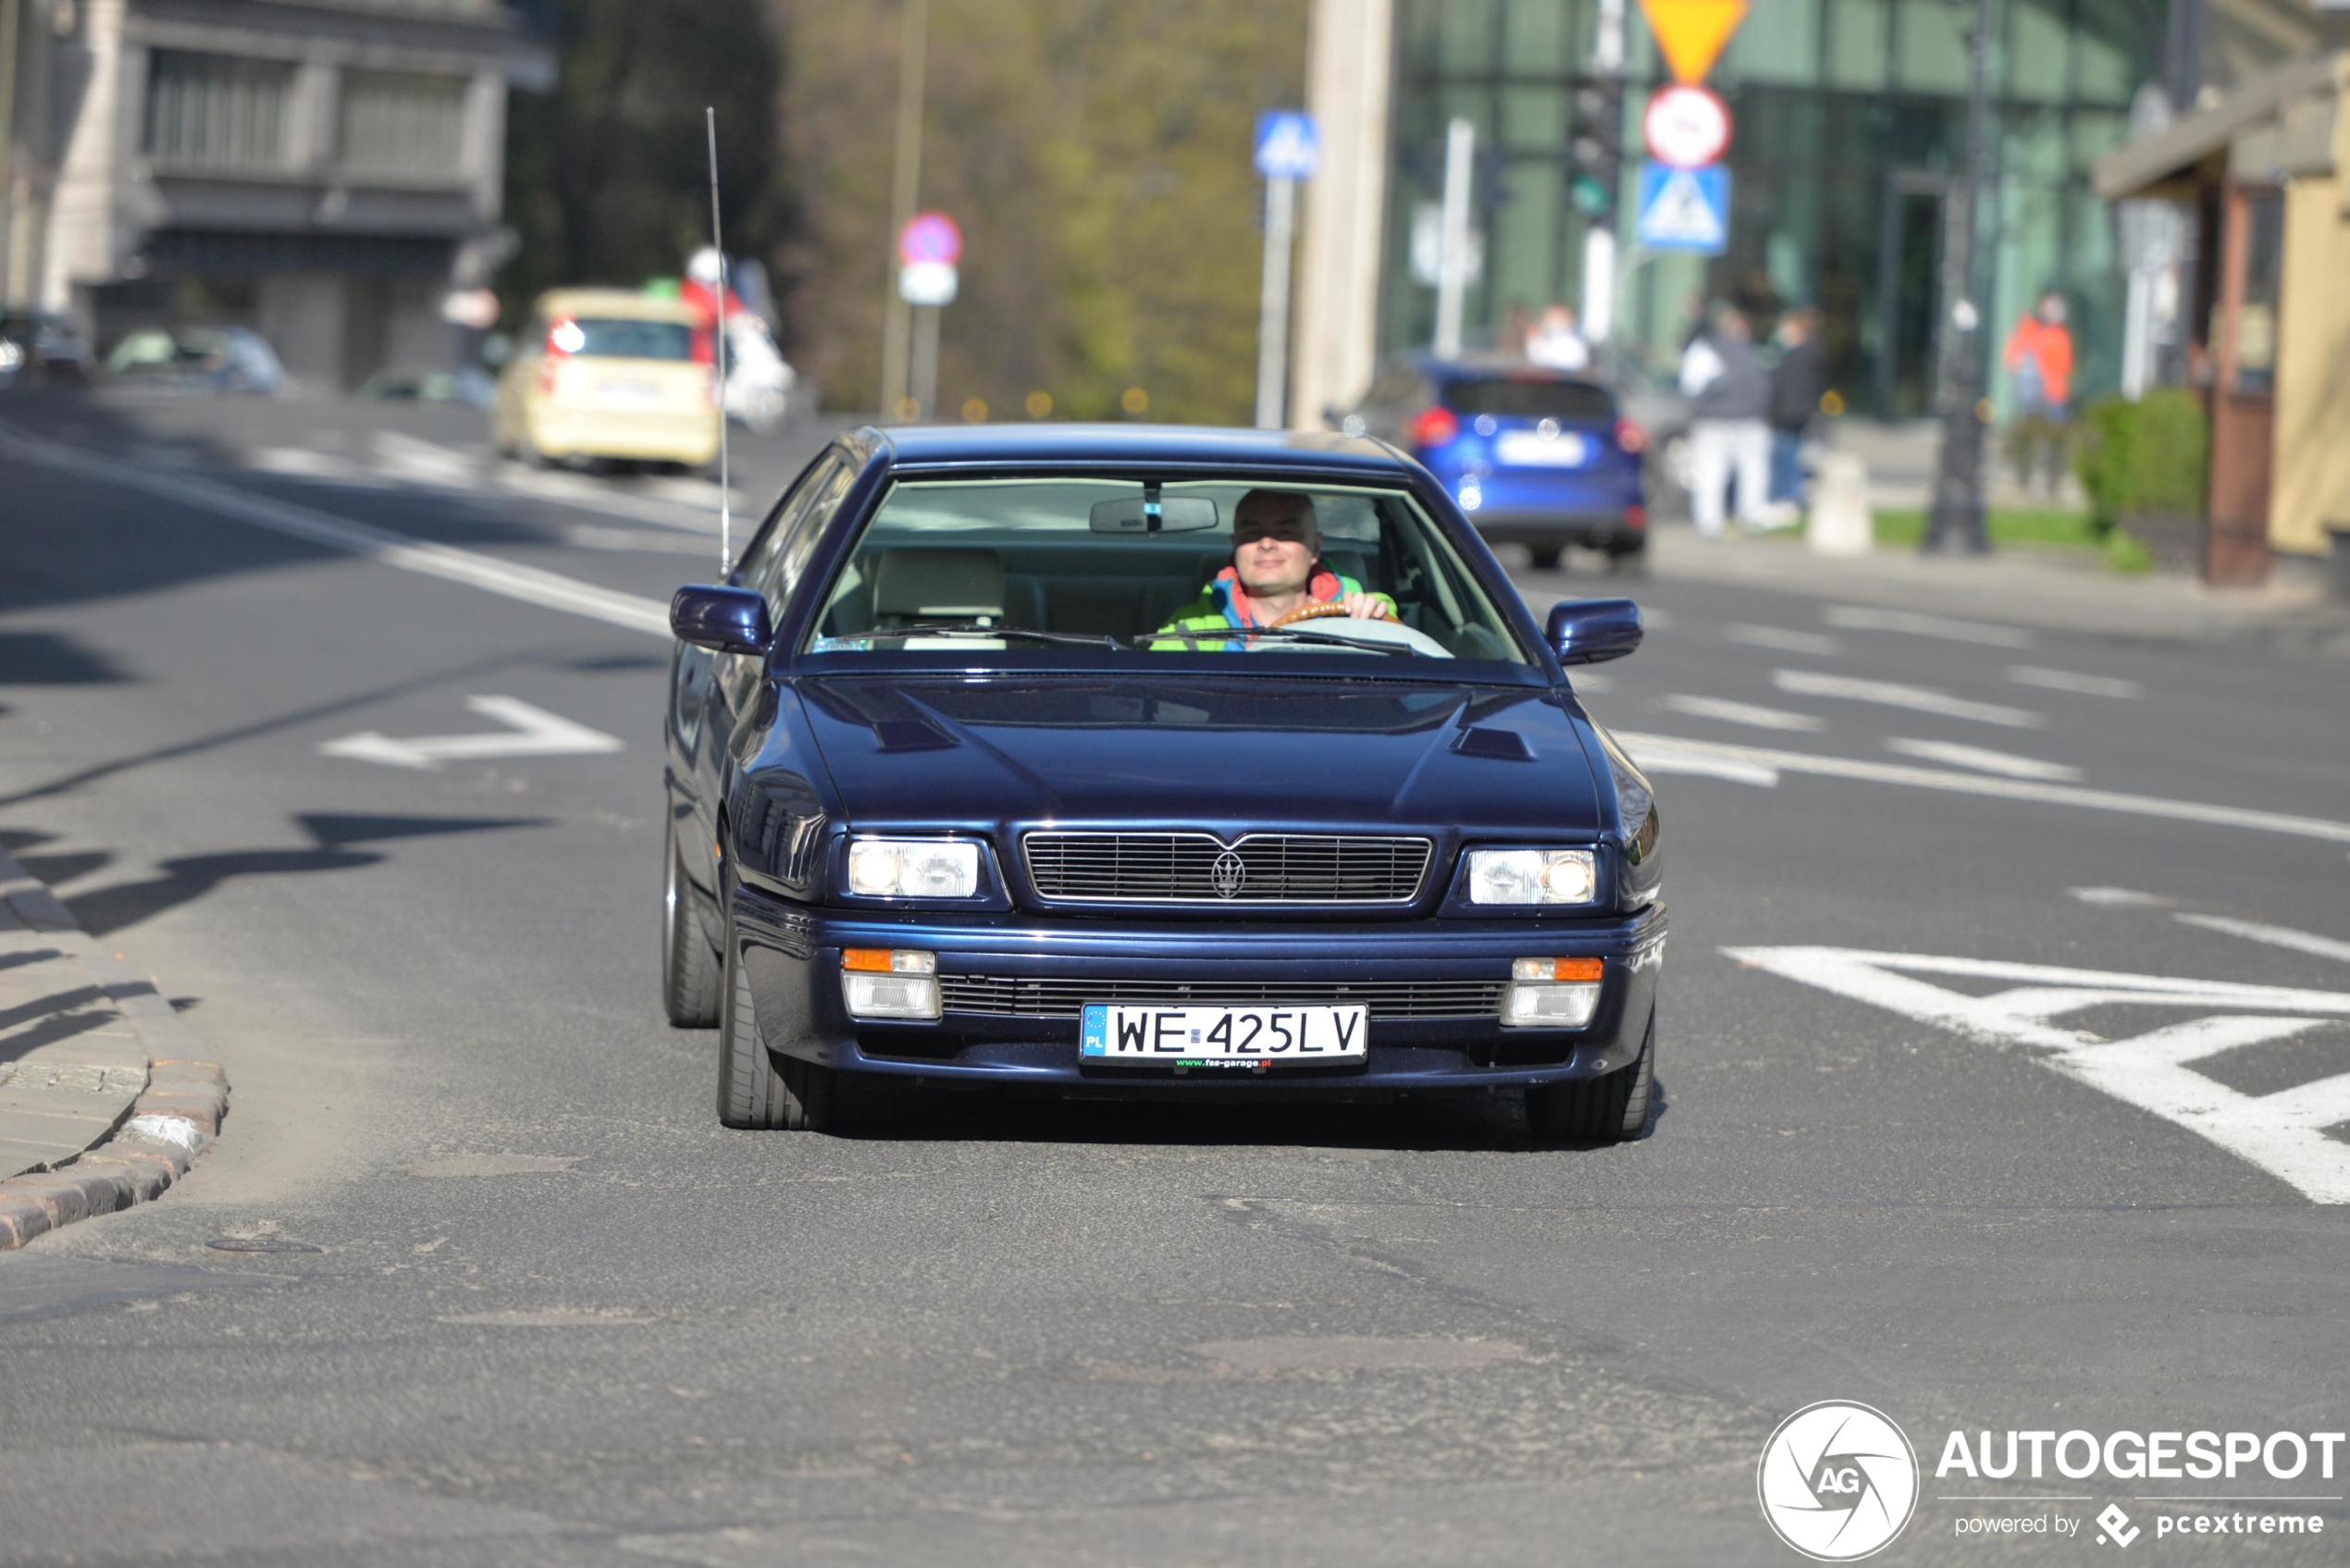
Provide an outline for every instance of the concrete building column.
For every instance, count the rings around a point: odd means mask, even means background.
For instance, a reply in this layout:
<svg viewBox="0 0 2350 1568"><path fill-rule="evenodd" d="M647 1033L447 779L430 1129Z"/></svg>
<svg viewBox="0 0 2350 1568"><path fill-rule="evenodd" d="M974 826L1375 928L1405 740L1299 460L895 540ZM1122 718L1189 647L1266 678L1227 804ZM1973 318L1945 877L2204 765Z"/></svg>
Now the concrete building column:
<svg viewBox="0 0 2350 1568"><path fill-rule="evenodd" d="M346 278L338 273L267 273L259 279L256 327L278 352L290 379L303 392L333 396L345 389L345 339L350 311Z"/></svg>
<svg viewBox="0 0 2350 1568"><path fill-rule="evenodd" d="M1382 241L1386 215L1394 21L1393 0L1314 0L1309 38L1308 105L1320 130L1321 159L1316 175L1306 182L1301 267L1296 281L1297 333L1292 359L1291 426L1320 429L1327 425L1326 408L1351 403L1368 385L1376 355Z"/></svg>
<svg viewBox="0 0 2350 1568"><path fill-rule="evenodd" d="M65 311L76 308L75 284L107 280L118 275L117 194L122 184L121 171L134 154L144 86L144 50L135 50L136 62L124 59L123 27L126 0L84 0L79 38L57 52L80 51L86 81L68 130L49 220L47 253L41 270L40 299L43 309ZM135 63L135 80L126 83L127 68Z"/></svg>

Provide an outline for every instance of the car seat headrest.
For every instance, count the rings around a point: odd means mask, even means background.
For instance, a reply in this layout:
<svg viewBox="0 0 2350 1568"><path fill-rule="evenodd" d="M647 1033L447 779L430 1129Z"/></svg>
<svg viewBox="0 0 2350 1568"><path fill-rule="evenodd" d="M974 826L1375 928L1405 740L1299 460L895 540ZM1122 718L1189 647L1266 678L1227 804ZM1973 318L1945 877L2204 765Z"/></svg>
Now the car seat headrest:
<svg viewBox="0 0 2350 1568"><path fill-rule="evenodd" d="M994 549L972 548L892 548L881 552L873 572L873 612L877 618L932 619L983 616L1001 619L1005 609L1004 574L999 555Z"/></svg>

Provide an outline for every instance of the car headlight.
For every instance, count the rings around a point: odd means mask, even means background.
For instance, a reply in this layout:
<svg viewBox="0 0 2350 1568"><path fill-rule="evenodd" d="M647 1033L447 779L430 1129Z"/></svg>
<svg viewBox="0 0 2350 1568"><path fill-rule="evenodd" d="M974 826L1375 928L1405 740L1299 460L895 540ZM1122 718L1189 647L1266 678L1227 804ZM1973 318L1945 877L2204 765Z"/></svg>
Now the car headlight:
<svg viewBox="0 0 2350 1568"><path fill-rule="evenodd" d="M850 893L868 897L965 898L974 896L978 889L979 850L975 844L930 840L860 839L850 843L847 873Z"/></svg>
<svg viewBox="0 0 2350 1568"><path fill-rule="evenodd" d="M1591 903L1596 892L1596 865L1592 850L1504 849L1469 851L1469 901L1476 905L1517 906L1582 905Z"/></svg>

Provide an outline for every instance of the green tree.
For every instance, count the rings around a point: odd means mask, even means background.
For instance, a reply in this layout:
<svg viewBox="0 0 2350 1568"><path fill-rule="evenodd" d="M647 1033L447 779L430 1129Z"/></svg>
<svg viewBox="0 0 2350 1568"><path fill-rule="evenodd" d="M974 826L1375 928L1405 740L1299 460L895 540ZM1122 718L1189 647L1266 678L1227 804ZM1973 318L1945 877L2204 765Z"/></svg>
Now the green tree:
<svg viewBox="0 0 2350 1568"><path fill-rule="evenodd" d="M953 215L966 233L961 297L943 316L940 408L948 417L969 396L984 400L996 417L1016 417L1029 390L1049 391L1061 416L1115 417L1127 387L1147 391L1153 419L1244 423L1253 407L1262 189L1250 164L1251 130L1258 110L1302 102L1307 0L1190 0L1176 7L1103 0L934 0L921 204ZM796 193L810 222L785 245L793 353L840 408L872 408L877 395L882 316L890 264L887 210L899 19L897 8L805 3L779 6L793 66L785 82L786 138Z"/></svg>
<svg viewBox="0 0 2350 1568"><path fill-rule="evenodd" d="M550 287L588 284L640 285L648 277L678 274L691 252L710 240L704 106L716 108L721 141L721 204L730 253L765 257L776 252L789 233L793 208L783 180L777 102L785 58L764 0L698 0L691 6L652 5L640 0L558 0L552 8L561 76L552 93L512 98L505 212L522 242L499 278L512 322L533 295Z"/></svg>

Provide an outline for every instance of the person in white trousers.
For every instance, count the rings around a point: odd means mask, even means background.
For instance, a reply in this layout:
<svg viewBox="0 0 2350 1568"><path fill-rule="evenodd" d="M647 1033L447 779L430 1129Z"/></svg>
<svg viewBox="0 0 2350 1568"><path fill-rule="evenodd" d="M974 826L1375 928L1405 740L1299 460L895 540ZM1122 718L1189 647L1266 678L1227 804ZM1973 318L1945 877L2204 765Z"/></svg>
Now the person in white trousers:
<svg viewBox="0 0 2350 1568"><path fill-rule="evenodd" d="M1709 327L1691 341L1683 356L1679 380L1682 392L1692 399L1691 450L1693 474L1692 519L1702 537L1720 537L1726 516L1725 490L1735 472L1738 517L1743 526L1762 526L1767 512L1770 465L1769 380L1751 347L1751 328L1743 314L1725 306L1717 310Z"/></svg>

